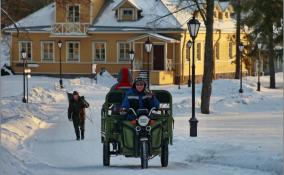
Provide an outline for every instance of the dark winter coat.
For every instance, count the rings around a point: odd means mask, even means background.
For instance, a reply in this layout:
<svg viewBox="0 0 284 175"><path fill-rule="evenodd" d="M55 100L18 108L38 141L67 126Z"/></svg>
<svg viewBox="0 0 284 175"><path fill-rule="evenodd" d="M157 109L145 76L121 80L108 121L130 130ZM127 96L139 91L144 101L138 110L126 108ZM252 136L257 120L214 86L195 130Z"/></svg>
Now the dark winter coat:
<svg viewBox="0 0 284 175"><path fill-rule="evenodd" d="M80 121L85 120L85 108L88 108L89 107L89 103L85 100L83 96L82 97L78 97L80 98L76 101L73 99L70 100L68 110L68 119L70 119Z"/></svg>
<svg viewBox="0 0 284 175"><path fill-rule="evenodd" d="M126 108L127 109L132 108L136 111L139 109L147 109L149 110L154 107L157 108L159 108L159 102L155 96L150 94L145 91L141 92L139 92L133 87L126 92L124 99L122 103L122 108ZM128 114L127 117L130 121L131 120L135 119L135 116L132 114Z"/></svg>

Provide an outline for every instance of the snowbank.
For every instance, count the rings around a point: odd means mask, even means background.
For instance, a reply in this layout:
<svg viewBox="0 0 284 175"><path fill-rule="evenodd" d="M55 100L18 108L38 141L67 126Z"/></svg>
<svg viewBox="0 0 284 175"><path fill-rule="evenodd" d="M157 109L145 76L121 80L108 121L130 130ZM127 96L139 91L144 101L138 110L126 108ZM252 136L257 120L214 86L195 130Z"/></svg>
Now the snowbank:
<svg viewBox="0 0 284 175"><path fill-rule="evenodd" d="M256 91L257 87L257 77L245 77L243 81L243 88L244 92L242 95L238 92L240 85L240 81L232 79L221 79L213 81L212 88L212 95L210 104L210 108L212 113L225 113L223 112L237 113L254 111L256 110L260 112L269 112L273 111L277 112L282 111L283 101L283 96L282 92L283 84L283 73L276 73L276 79L277 89L274 90L267 88L269 84L269 76L261 77L261 84L262 82L261 92ZM191 89L184 85L180 90L175 86L165 86L162 88L169 90L173 95L173 111L176 116L185 116L190 115L191 111ZM197 83L196 88L196 104L197 112L200 113L201 99L201 91L202 85ZM153 87L156 88L161 88L159 87Z"/></svg>
<svg viewBox="0 0 284 175"><path fill-rule="evenodd" d="M283 161L282 140L282 123L283 89L277 89L272 90L265 88L268 77L262 77L263 88L261 92L256 91L255 77L244 77L244 92L241 96L238 92L240 82L236 80L214 80L211 105L213 112L210 116L199 114L201 83L196 86L197 98L198 138L189 138L188 134L189 130L188 124L191 108L190 98L192 89L182 85L180 91L175 85L169 86L153 86L154 89L167 89L172 93L175 119L174 145L170 147L170 160L168 168L160 168L160 162L158 157L150 161L150 170L140 171L139 160L120 157L111 157L111 168L102 168L102 152L100 140L100 110L106 94L112 85L118 81L106 72L98 76L98 84L88 78L63 79L64 90L58 89L58 78L33 76L30 80L29 104L22 104L21 100L22 96L21 76L0 77L6 83L2 85L0 108L2 119L2 147L0 147L0 174L14 175L31 174L66 174L70 175L77 174L125 174L125 173L142 175L150 174L179 174L183 175L192 174L245 174L274 175L279 174L283 171L281 165ZM67 120L67 103L66 91L76 90L85 96L91 107L87 110L87 118L86 127L87 133L85 142L75 143L72 123ZM282 84L283 74L277 74L278 87Z"/></svg>

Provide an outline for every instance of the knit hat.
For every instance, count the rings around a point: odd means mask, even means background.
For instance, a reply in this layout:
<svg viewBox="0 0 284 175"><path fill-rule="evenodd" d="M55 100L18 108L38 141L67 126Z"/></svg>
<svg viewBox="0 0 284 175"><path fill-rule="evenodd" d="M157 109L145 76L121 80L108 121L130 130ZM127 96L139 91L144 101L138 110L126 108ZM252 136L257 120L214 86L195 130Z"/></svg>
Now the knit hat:
<svg viewBox="0 0 284 175"><path fill-rule="evenodd" d="M141 82L143 82L145 87L146 87L146 81L141 77L137 77L134 81L133 85L134 89L136 87L136 83Z"/></svg>
<svg viewBox="0 0 284 175"><path fill-rule="evenodd" d="M80 94L76 91L73 91L73 95L78 95Z"/></svg>

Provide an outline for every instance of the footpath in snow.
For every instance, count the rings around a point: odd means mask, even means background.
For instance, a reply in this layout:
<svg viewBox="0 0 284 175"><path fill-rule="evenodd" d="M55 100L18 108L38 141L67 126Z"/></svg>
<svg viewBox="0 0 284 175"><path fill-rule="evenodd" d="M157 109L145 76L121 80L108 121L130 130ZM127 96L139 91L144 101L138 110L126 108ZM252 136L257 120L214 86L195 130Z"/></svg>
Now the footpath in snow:
<svg viewBox="0 0 284 175"><path fill-rule="evenodd" d="M11 175L36 174L45 175L96 174L100 175L109 174L123 175L128 174L179 174L183 175L194 174L198 175L215 174L246 174L271 175L282 174L283 154L282 148L283 144L282 132L283 128L283 73L277 74L277 81L278 89L267 89L269 77L262 77L263 86L261 92L256 92L256 77L245 77L244 82L244 94L238 94L239 80L214 80L211 104L212 114L208 115L199 114L201 85L197 84L197 116L199 121L197 138L189 138L189 132L188 119L190 118L191 104L191 89L183 85L180 90L175 86L154 86L153 89L167 89L172 93L173 99L175 126L174 135L174 145L170 147L170 159L168 168L161 168L159 156L149 162L149 170L140 170L140 160L121 156L117 157L111 157L111 167L102 167L102 145L100 141L100 108L109 89L116 81L107 72L98 78L98 85L87 78L64 79L65 90L70 92L77 89L90 102L91 108L87 110L86 140L78 142L75 138L72 123L67 120L67 101L66 92L56 88L58 84L58 78L40 77L32 77L30 81L29 104L21 104L22 92L22 76L1 77L3 83L1 93L0 108L2 119L1 131L0 164L0 174Z"/></svg>

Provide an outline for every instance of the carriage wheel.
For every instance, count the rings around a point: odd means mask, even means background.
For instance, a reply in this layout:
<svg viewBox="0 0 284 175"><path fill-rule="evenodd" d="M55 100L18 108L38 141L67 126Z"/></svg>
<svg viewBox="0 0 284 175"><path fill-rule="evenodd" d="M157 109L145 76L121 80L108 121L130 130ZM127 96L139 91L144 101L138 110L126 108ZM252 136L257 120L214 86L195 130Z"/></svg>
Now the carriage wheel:
<svg viewBox="0 0 284 175"><path fill-rule="evenodd" d="M107 142L103 144L103 165L105 166L109 166L110 164L110 146L108 142Z"/></svg>
<svg viewBox="0 0 284 175"><path fill-rule="evenodd" d="M168 144L164 144L162 147L161 154L161 163L162 167L167 167L168 165L168 156L169 158Z"/></svg>

